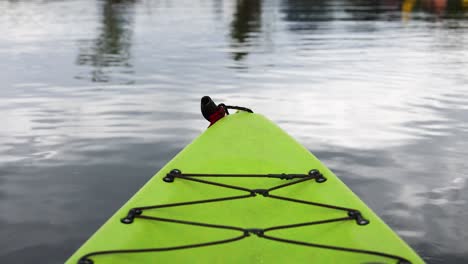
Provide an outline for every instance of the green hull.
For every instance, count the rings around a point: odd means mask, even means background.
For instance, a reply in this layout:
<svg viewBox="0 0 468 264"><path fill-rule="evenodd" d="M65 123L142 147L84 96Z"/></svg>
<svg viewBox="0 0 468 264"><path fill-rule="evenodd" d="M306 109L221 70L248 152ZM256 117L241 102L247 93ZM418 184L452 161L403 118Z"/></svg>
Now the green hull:
<svg viewBox="0 0 468 264"><path fill-rule="evenodd" d="M114 263L308 263L399 263L403 259L413 263L423 263L420 257L404 242L344 184L311 153L274 124L260 115L241 112L224 117L209 128L182 151L162 169L97 231L66 263L76 263L84 256L93 252L110 250L171 249L144 253L116 253L89 255L88 259L97 264ZM247 198L154 209L146 209L129 224L122 223L121 219L126 217L130 209L154 205L168 204L235 196L248 196L248 191L228 188L177 178L168 184L162 180L174 168L186 173L221 174L306 174L312 169L318 169L328 181L319 183L314 179L271 191L264 198L258 190L257 195ZM268 197L269 194L293 199L356 209L371 223L360 226L355 219L266 231L258 237L253 230L243 232L241 229L258 229L348 217L347 211ZM198 179L251 189L266 189L293 181L277 178L217 177L196 177ZM224 229L145 219L140 216L163 218L235 227L239 229ZM179 246L200 244L235 239L228 243L182 249L173 249ZM365 250L369 252L350 252L331 247ZM379 255L375 253L393 255L400 259ZM303 244L288 243L296 240ZM268 239L263 235L279 239Z"/></svg>

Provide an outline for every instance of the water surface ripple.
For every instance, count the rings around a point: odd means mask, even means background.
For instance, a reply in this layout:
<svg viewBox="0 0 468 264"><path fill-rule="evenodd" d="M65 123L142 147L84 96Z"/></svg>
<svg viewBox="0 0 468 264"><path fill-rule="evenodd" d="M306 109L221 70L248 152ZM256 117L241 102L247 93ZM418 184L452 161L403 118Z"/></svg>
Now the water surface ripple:
<svg viewBox="0 0 468 264"><path fill-rule="evenodd" d="M0 144L0 259L9 263L36 263L39 258L48 263L61 263L158 170L207 126L199 113L199 97L208 94L220 101L248 106L272 119L319 157L429 263L468 263L468 164L468 0L342 0L320 1L298 0L153 0L77 0L72 1L0 1L0 36L0 106L1 116Z"/></svg>

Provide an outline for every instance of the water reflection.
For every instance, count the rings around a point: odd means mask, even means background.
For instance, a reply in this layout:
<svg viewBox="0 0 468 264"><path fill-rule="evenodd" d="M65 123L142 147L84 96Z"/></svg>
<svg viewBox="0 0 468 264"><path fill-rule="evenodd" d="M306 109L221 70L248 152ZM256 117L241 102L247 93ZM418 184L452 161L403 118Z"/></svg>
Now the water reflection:
<svg viewBox="0 0 468 264"><path fill-rule="evenodd" d="M302 22L290 26L290 30L297 30L312 29L316 28L319 22L336 20L345 21L391 21L414 19L421 19L430 20L438 17L451 18L466 18L467 14L464 12L468 5L468 0L423 0L419 1L415 0L380 0L376 1L370 0L317 1L308 1L304 0L286 1L282 1L282 10L285 14L285 20L295 22ZM412 17L410 13L418 13ZM309 22L304 24L303 22Z"/></svg>
<svg viewBox="0 0 468 264"><path fill-rule="evenodd" d="M77 65L85 65L92 66L90 76L77 75L78 79L89 78L94 82L107 82L111 79L111 75L116 70L109 70L108 67L114 67L127 68L123 73L131 73L131 65L130 60L131 56L130 49L132 41L132 30L134 21L134 7L135 1L131 0L105 0L99 3L102 15L102 20L95 39L79 41L80 48L77 60Z"/></svg>
<svg viewBox="0 0 468 264"><path fill-rule="evenodd" d="M76 0L72 1L1 1L0 45L1 121L4 126L0 131L0 213L0 224L7 227L0 230L0 259L14 263L27 263L46 256L49 263L61 263L80 245L159 168L207 126L198 113L200 94L209 94L221 101L248 106L274 120L326 163L430 263L468 263L465 245L467 240L468 184L467 172L468 113L467 0L347 0L325 1L296 0L176 1L112 1ZM247 60L250 66L241 71L223 66L235 64L243 66ZM136 84L121 84L121 80L139 80ZM267 39L273 47L265 53Z"/></svg>
<svg viewBox="0 0 468 264"><path fill-rule="evenodd" d="M281 10L284 14L284 20L289 22L293 22L292 24L288 25L288 29L292 31L308 31L317 30L319 27L319 23L323 21L328 21L333 19L333 4L327 1L321 1L319 2L315 1L300 0L296 1L281 1L282 6Z"/></svg>
<svg viewBox="0 0 468 264"><path fill-rule="evenodd" d="M411 13L416 12L422 12L432 14L437 17L452 18L461 18L466 17L466 13L464 12L468 5L468 0L424 0L420 1L412 0L403 0L401 9L402 13L402 17L405 21L411 18Z"/></svg>
<svg viewBox="0 0 468 264"><path fill-rule="evenodd" d="M231 32L232 44L231 44L234 49L232 53L233 59L237 61L244 59L248 52L249 47L252 45L252 39L256 38L260 30L261 26L261 10L262 0L237 0L233 20L231 24Z"/></svg>

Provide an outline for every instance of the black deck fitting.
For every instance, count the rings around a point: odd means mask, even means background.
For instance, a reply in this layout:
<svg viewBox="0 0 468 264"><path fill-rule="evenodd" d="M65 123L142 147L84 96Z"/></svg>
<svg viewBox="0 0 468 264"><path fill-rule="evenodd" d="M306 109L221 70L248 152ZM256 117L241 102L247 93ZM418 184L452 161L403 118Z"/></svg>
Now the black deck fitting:
<svg viewBox="0 0 468 264"><path fill-rule="evenodd" d="M92 264L94 263L91 259L85 258L81 258L78 262L78 264Z"/></svg>
<svg viewBox="0 0 468 264"><path fill-rule="evenodd" d="M175 177L179 176L183 173L181 171L177 169L174 169L170 171L163 179L164 182L170 183L174 181Z"/></svg>
<svg viewBox="0 0 468 264"><path fill-rule="evenodd" d="M143 214L142 213L142 211L143 210L134 208L130 210L125 218L122 218L121 221L122 223L127 224L133 223L135 216Z"/></svg>
<svg viewBox="0 0 468 264"><path fill-rule="evenodd" d="M256 235L260 237L263 236L264 232L264 230L263 229L255 228L248 228L250 229L245 229L244 231L246 235L248 235L252 234Z"/></svg>
<svg viewBox="0 0 468 264"><path fill-rule="evenodd" d="M396 264L410 264L412 263L406 260L401 260Z"/></svg>
<svg viewBox="0 0 468 264"><path fill-rule="evenodd" d="M326 181L327 179L321 174L319 170L315 169L314 169L310 171L309 172L309 176L313 176L315 177L315 181L318 183L322 183Z"/></svg>
<svg viewBox="0 0 468 264"><path fill-rule="evenodd" d="M365 219L359 211L350 211L349 210L348 215L357 221L355 222L359 225L366 225L370 223L370 221L366 219Z"/></svg>
<svg viewBox="0 0 468 264"><path fill-rule="evenodd" d="M254 197L257 194L267 197L266 196L270 195L269 194L269 190L265 189L253 189L255 190L251 190L251 193Z"/></svg>

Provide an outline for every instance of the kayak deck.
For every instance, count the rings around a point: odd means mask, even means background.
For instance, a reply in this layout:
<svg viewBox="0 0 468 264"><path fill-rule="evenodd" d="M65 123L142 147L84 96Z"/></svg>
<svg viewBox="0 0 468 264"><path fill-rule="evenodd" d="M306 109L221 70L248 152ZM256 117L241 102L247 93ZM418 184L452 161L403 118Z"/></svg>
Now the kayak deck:
<svg viewBox="0 0 468 264"><path fill-rule="evenodd" d="M261 115L241 112L222 118L178 154L120 209L66 262L69 263L109 263L319 263L424 263L417 254L407 245L327 168L307 150L274 124Z"/></svg>

